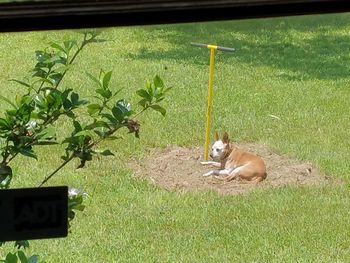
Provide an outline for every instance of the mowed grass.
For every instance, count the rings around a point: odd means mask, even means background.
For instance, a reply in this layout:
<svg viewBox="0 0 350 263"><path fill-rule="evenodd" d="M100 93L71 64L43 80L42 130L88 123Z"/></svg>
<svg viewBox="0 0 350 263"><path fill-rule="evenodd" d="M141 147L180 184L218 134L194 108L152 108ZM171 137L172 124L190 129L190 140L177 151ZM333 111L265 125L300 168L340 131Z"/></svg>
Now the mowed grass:
<svg viewBox="0 0 350 263"><path fill-rule="evenodd" d="M91 96L95 87L85 73L98 74L100 68L113 71L112 84L115 90L124 87L121 96L136 104L135 91L144 85L145 81L158 73L173 88L164 104L168 111L165 118L154 112L148 112L141 117L141 139L136 139L123 132L124 139L102 145L116 153L115 157L100 158L90 163L83 170L75 170L76 163L66 167L50 181L51 185L66 185L83 188L89 195L84 212L77 215L68 238L62 239L33 241L28 253L36 253L49 262L350 262L350 256L350 196L349 192L350 144L349 138L350 122L350 52L350 14L323 15L221 22L113 28L105 29L102 36L110 41L90 46L85 50L63 84L74 88L86 97ZM190 42L212 43L237 48L235 53L218 52L216 56L212 131L228 131L236 141L252 141L266 144L277 152L302 160L312 161L324 174L345 181L342 185L306 187L285 187L277 189L259 190L240 196L220 196L214 192L204 192L183 194L166 191L134 177L133 172L126 164L133 158L142 158L149 148L171 145L196 146L203 145L208 74L208 50L190 46ZM13 78L22 79L34 64L34 50L46 47L48 42L62 40L66 37L80 37L76 31L54 31L24 33L0 34L1 95L13 98L24 89L6 80ZM39 149L39 161L20 158L13 163L16 174L12 187L37 186L47 174L59 165L63 147ZM63 119L56 127L61 137L71 128ZM1 257L13 247L8 244L0 248ZM0 108L5 109L8 105L1 103Z"/></svg>

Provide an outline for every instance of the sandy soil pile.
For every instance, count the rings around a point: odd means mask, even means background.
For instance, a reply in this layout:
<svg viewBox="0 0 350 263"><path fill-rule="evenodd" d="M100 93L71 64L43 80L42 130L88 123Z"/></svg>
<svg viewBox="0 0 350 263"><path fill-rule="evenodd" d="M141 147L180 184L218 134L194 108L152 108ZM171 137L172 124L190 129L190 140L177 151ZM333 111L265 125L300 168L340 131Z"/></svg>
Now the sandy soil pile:
<svg viewBox="0 0 350 263"><path fill-rule="evenodd" d="M330 183L334 181L331 178L321 174L311 163L294 160L288 157L279 155L273 152L263 145L250 143L238 144L239 147L262 157L267 165L267 178L263 182L256 184L248 183L236 180L229 182L222 181L212 177L204 177L201 175L214 168L201 165L200 162L203 158L203 150L201 147L187 148L176 146L169 147L163 150L155 149L150 150L146 158L138 162L133 162L132 166L137 176L146 177L153 183L168 190L175 191L196 191L212 189L217 191L222 194L237 194L244 193L254 188L261 187L276 187L288 185L317 185Z"/></svg>

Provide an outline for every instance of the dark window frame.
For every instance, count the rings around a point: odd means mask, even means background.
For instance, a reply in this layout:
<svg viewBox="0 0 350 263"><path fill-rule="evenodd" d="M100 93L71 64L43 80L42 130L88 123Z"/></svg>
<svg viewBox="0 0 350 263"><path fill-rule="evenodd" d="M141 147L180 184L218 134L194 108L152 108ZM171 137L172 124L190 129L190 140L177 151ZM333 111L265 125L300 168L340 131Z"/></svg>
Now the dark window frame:
<svg viewBox="0 0 350 263"><path fill-rule="evenodd" d="M141 25L212 21L285 16L311 14L350 12L350 1L346 0L251 0L183 1L167 0L163 1L155 0L131 0L127 1L117 0L94 0L47 1L0 3L0 32L25 31L57 29L70 29L81 28Z"/></svg>

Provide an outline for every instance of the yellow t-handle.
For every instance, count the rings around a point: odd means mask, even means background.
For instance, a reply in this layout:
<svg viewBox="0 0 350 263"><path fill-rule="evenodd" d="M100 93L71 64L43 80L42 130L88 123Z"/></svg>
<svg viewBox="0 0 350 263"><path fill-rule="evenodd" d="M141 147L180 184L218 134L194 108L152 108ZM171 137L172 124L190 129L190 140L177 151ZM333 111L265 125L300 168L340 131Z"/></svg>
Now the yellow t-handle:
<svg viewBox="0 0 350 263"><path fill-rule="evenodd" d="M203 44L199 43L191 43L191 45L199 47L204 47L209 49L210 51L210 67L209 76L208 97L208 101L206 117L206 124L205 139L204 160L207 161L209 156L209 145L210 140L211 116L212 107L213 91L213 85L214 69L214 65L215 51L218 50L228 52L232 52L236 49L220 46Z"/></svg>

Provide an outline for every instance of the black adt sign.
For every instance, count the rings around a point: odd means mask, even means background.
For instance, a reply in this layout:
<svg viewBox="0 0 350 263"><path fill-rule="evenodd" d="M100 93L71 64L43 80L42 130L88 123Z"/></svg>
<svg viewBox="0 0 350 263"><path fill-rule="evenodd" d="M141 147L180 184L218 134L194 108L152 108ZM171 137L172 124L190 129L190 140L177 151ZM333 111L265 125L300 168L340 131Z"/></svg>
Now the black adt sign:
<svg viewBox="0 0 350 263"><path fill-rule="evenodd" d="M0 241L8 241L36 239L62 237L66 237L68 232L67 205L68 207L68 187L64 186L60 187L30 188L0 190Z"/></svg>

